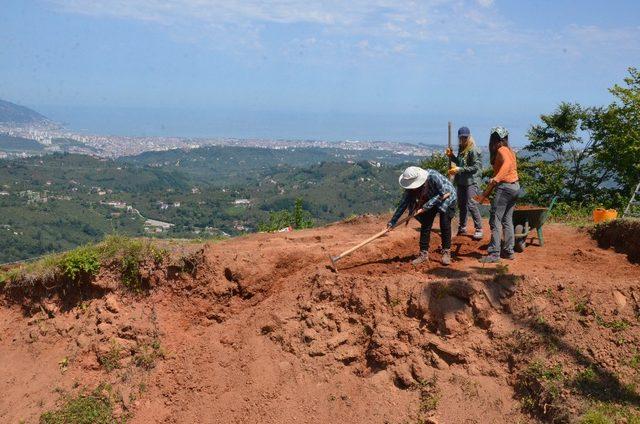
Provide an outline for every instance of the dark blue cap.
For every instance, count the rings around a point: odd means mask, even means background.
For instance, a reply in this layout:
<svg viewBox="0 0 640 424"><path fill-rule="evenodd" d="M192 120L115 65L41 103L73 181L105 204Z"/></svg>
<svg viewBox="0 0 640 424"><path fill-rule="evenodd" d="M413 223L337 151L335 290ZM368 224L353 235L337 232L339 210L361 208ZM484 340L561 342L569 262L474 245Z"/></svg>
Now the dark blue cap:
<svg viewBox="0 0 640 424"><path fill-rule="evenodd" d="M464 136L467 137L471 135L471 133L468 127L464 126L462 127L460 127L458 131L458 137Z"/></svg>

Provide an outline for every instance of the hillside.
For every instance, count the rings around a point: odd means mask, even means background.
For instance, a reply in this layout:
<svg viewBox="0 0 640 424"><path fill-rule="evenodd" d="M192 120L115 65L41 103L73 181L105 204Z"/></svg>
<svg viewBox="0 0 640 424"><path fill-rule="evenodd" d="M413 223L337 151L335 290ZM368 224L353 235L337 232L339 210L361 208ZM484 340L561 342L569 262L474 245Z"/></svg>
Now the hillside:
<svg viewBox="0 0 640 424"><path fill-rule="evenodd" d="M92 278L80 275L72 288L61 275L34 268L13 274L16 282L5 283L0 311L0 384L4 394L0 401L0 421L34 423L93 416L93 422L113 422L114 415L131 423L167 422L186 423L463 423L519 423L536 422L635 423L639 421L640 266L629 262L624 254L599 248L586 232L557 224L545 226L547 243L544 248L532 246L507 265L481 267L475 259L482 253L482 243L454 237L455 262L447 269L435 261L415 269L409 262L417 246L416 226L402 227L341 262L337 274L328 267L327 253L335 254L383 227L388 217L365 216L320 228L285 234L259 234L215 243L187 244L165 242L151 249L147 260L136 254L139 278L130 280L131 255L142 248L109 243L109 259ZM437 234L432 241L432 251L440 243ZM91 256L87 250L73 258Z"/></svg>
<svg viewBox="0 0 640 424"><path fill-rule="evenodd" d="M117 161L81 155L59 154L22 159L0 161L0 244L7 247L0 251L0 263L68 249L87 242L99 240L108 234L115 233L136 236L146 233L164 237L205 238L244 234L256 230L260 223L269 220L270 212L292 208L296 198L302 198L304 208L313 218L316 225L344 218L354 213L383 212L393 207L399 195L396 181L400 166L367 162L347 163L330 162L312 163L308 153L301 153L311 165L301 166L281 164L281 154L262 149L223 148L217 153L224 159L216 162L205 160L191 168L187 159L161 166L128 161ZM145 224L146 218L174 224L160 233ZM196 161L198 153L186 156Z"/></svg>
<svg viewBox="0 0 640 424"><path fill-rule="evenodd" d="M47 118L35 111L26 107L19 105L0 99L0 124L42 124L51 122Z"/></svg>
<svg viewBox="0 0 640 424"><path fill-rule="evenodd" d="M34 140L20 137L11 136L6 134L0 133L0 151L11 152L40 152L44 150L44 146Z"/></svg>

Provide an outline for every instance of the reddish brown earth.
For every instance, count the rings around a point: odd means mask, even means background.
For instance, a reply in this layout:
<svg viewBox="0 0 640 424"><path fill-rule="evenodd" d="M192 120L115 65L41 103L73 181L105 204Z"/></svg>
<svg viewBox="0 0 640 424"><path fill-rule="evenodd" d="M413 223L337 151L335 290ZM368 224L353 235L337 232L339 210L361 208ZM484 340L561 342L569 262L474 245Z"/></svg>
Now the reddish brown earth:
<svg viewBox="0 0 640 424"><path fill-rule="evenodd" d="M201 262L192 275L159 270L147 276L151 286L147 294L133 295L121 291L106 273L95 284L103 288L80 304L62 306L55 298L43 301L32 311L5 297L0 314L0 422L37 422L41 413L59 406L65 394L109 382L118 396L116 415L129 417L131 423L420 423L515 423L578 416L591 400L607 400L604 394L621 387L632 388L640 379L631 359L640 343L640 266L629 263L624 255L600 248L584 231L556 224L545 226L545 247L530 246L512 262L482 267L477 261L484 243L461 237L454 238L454 262L450 268L441 267L434 252L431 263L415 268L410 262L417 249L417 227L400 228L341 261L337 274L328 267L328 258L383 228L385 217L363 217L352 221L294 233L253 235L197 247ZM591 394L579 388L562 390L557 400L541 399L531 415L522 408L532 387L522 375L533 360L548 364L560 364L567 380L586 368L594 369L602 392ZM119 367L109 372L99 362L115 344L120 347ZM135 358L158 347L163 352L145 367ZM439 236L432 237L432 251L438 247ZM637 394L629 398L632 406L638 406Z"/></svg>

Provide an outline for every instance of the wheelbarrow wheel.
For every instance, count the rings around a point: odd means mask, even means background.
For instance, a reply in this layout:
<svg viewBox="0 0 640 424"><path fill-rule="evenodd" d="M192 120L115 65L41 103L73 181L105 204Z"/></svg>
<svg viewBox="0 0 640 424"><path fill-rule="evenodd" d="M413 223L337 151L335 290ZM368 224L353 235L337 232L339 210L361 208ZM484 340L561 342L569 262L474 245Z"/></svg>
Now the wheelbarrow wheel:
<svg viewBox="0 0 640 424"><path fill-rule="evenodd" d="M515 240L514 250L519 253L523 252L526 246L526 236L522 237L517 237ZM520 234L524 233L524 226L522 225L516 225L514 229L515 230L515 234Z"/></svg>

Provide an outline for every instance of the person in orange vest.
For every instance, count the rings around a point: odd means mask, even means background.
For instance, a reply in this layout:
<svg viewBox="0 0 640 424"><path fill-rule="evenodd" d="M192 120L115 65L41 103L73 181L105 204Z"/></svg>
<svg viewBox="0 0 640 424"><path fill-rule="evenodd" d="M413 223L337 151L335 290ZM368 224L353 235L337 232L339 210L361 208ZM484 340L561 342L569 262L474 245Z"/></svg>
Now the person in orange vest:
<svg viewBox="0 0 640 424"><path fill-rule="evenodd" d="M494 189L495 194L491 203L490 217L491 239L488 248L488 255L481 258L479 262L488 263L500 262L501 257L510 260L515 259L514 248L515 240L514 236L513 213L517 199L520 193L519 179L517 169L517 161L515 153L509 146L508 133L506 128L499 126L491 129L489 142L490 160L494 175L485 191L474 199L483 204ZM504 232L504 244L500 243Z"/></svg>

